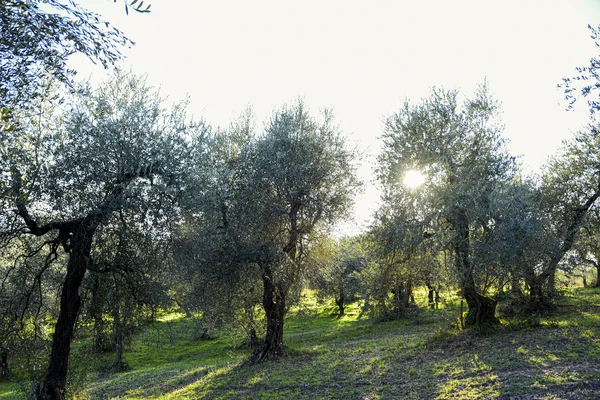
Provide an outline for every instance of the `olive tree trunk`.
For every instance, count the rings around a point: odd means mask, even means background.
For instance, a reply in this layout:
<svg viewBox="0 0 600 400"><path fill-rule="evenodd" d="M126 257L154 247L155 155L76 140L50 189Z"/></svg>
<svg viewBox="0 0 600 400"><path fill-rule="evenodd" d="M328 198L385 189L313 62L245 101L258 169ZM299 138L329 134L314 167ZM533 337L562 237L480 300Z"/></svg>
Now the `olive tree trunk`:
<svg viewBox="0 0 600 400"><path fill-rule="evenodd" d="M426 284L428 291L428 304L431 309L435 309L436 308L435 304L435 287L428 281L427 280Z"/></svg>
<svg viewBox="0 0 600 400"><path fill-rule="evenodd" d="M117 372L123 370L125 365L123 360L124 346L123 333L124 327L121 319L120 304L120 300L118 299L115 306L113 313L114 324L113 324L115 336L115 361L114 368Z"/></svg>
<svg viewBox="0 0 600 400"><path fill-rule="evenodd" d="M587 213L590 208L600 196L600 190L597 190L589 197L585 203L580 206L573 209L571 213L571 219L567 228L562 242L558 250L551 254L550 260L543 277L545 278L548 293L552 298L556 293L556 286L555 282L557 269L560 262L566 253L572 248L579 230L585 225Z"/></svg>
<svg viewBox="0 0 600 400"><path fill-rule="evenodd" d="M339 312L339 316L341 317L345 315L345 299L346 301L345 291L343 287L340 287L339 294L335 298L335 302L338 307Z"/></svg>
<svg viewBox="0 0 600 400"><path fill-rule="evenodd" d="M285 311L285 292L281 286L276 284L273 279L273 273L271 265L263 268L262 278L263 284L263 307L266 315L267 325L265 340L262 346L252 355L251 360L255 362L261 362L271 358L280 356L285 353L283 342L283 334Z"/></svg>
<svg viewBox="0 0 600 400"><path fill-rule="evenodd" d="M465 322L465 326L472 326L496 323L499 321L495 317L495 313L497 301L478 293L474 280L470 256L469 221L465 209L456 209L452 221L455 235L454 240L454 246L456 267L460 275L462 293L468 305L468 310Z"/></svg>
<svg viewBox="0 0 600 400"><path fill-rule="evenodd" d="M60 303L60 312L55 326L50 359L46 376L38 392L38 399L49 400L60 400L64 398L71 344L74 333L74 328L81 305L81 299L79 295L79 290L91 259L91 247L94 234L96 230L96 225L84 220L74 232L72 242L66 277L62 289Z"/></svg>
<svg viewBox="0 0 600 400"><path fill-rule="evenodd" d="M10 375L10 371L8 363L8 351L4 348L0 348L0 381L7 379Z"/></svg>

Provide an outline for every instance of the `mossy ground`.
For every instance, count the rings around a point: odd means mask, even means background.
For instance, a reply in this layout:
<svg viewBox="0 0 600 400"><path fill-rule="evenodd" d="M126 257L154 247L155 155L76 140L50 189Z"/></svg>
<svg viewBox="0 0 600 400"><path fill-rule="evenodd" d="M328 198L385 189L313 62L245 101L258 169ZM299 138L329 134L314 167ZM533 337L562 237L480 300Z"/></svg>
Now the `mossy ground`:
<svg viewBox="0 0 600 400"><path fill-rule="evenodd" d="M79 351L80 357L74 357L74 381L81 390L76 396L81 399L182 399L431 399L587 399L600 398L600 289L580 289L566 290L555 311L543 315L503 319L501 327L482 333L457 330L458 302L448 292L445 303L439 310L425 310L422 297L419 311L402 321L374 322L360 315L357 303L347 308L347 316L336 318L334 307L316 304L310 297L301 309L292 310L286 322L285 338L290 354L285 358L256 365L246 364L250 351L237 348L240 338L225 333L213 340L194 339L195 322L180 315L172 315L138 332L127 349L125 358L130 369L117 373L110 371L111 354L97 360L85 355L85 345ZM0 383L0 399L23 398L16 383Z"/></svg>

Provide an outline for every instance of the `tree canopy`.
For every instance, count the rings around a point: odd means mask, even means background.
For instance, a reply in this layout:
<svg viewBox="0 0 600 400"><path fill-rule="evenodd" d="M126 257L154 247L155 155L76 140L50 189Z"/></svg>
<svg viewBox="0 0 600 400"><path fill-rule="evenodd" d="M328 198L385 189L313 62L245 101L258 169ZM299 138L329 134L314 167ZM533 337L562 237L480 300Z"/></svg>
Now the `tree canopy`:
<svg viewBox="0 0 600 400"><path fill-rule="evenodd" d="M96 14L85 10L73 2L66 3L59 0L7 0L0 3L0 59L1 65L0 94L1 108L25 107L44 94L42 83L47 74L64 83L70 83L75 71L66 66L69 56L75 53L81 53L106 67L113 64L121 58L120 48L134 44L121 33Z"/></svg>

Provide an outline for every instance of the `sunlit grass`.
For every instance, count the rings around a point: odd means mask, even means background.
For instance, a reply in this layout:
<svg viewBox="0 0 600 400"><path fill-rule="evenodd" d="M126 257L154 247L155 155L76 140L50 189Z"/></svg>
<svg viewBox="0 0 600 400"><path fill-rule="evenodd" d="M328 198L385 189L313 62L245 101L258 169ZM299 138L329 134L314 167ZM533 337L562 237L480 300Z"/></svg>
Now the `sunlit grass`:
<svg viewBox="0 0 600 400"><path fill-rule="evenodd" d="M393 399L398 398L480 399L500 397L532 397L568 391L570 398L599 398L600 372L594 366L600 364L600 316L596 308L600 303L600 291L592 289L568 289L555 312L536 316L505 319L505 325L484 336L458 330L457 323L459 302L455 292L444 293L438 310L427 309L426 290L420 289L415 292L415 299L421 310L404 320L376 323L362 315L359 302L348 304L344 317L338 317L334 302L319 302L311 292L306 295L302 305L291 310L286 321L284 338L290 354L282 359L257 365L247 365L250 350L235 348L242 338L238 334L224 329L212 340L197 340L194 330L199 328L196 322L179 314L162 315L158 322L138 332L126 349L125 359L130 369L114 374L109 367L114 355L106 354L85 378L87 383L79 399L180 399L184 398L207 399L251 398L255 399L322 398L356 399L361 398ZM0 399L15 398L17 387L0 383Z"/></svg>
<svg viewBox="0 0 600 400"><path fill-rule="evenodd" d="M20 397L20 390L19 386L14 383L6 382L0 382L0 399L4 400L15 399L22 397L21 395Z"/></svg>

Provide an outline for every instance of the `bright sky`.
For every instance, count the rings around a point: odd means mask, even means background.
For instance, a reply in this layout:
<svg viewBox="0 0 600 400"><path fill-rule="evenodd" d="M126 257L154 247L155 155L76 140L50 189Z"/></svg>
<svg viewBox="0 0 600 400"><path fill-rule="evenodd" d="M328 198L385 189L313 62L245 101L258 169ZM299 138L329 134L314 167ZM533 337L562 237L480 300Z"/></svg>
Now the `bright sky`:
<svg viewBox="0 0 600 400"><path fill-rule="evenodd" d="M371 180L375 157L380 147L378 137L382 131L382 119L400 107L406 97L416 101L427 95L432 85L458 89L470 96L478 82L486 78L492 91L503 104L506 133L513 155L523 154L523 165L530 171L537 171L546 158L560 148L561 142L586 121L586 111L582 101L577 112L565 112L562 92L555 87L562 77L574 75L576 66L586 65L590 57L598 53L589 35L587 24L600 25L600 0L429 1L275 0L221 0L217 1L151 0L151 14L126 13L121 0L84 2L137 43L133 48L124 50L126 57L124 67L139 73L147 73L150 82L175 101L190 96L190 112L213 125L225 126L248 105L252 105L260 123L267 120L274 108L302 96L314 113L324 107L333 107L341 128L368 157L363 163L360 174L367 183ZM372 184L368 184L364 194L358 199L355 222L347 229L357 231L376 207L379 195ZM80 58L72 62L82 77L100 78L102 74Z"/></svg>

